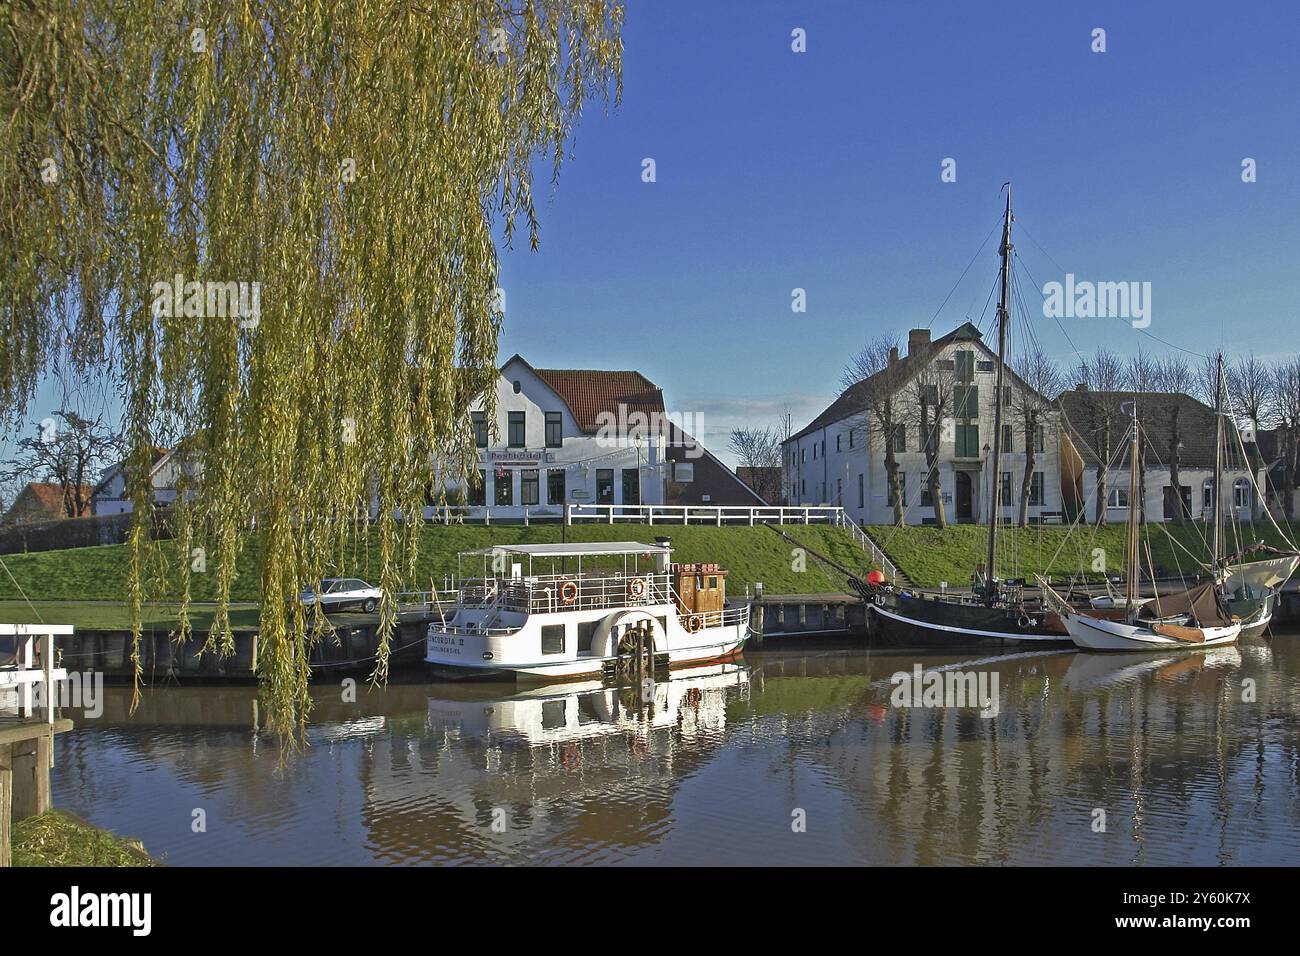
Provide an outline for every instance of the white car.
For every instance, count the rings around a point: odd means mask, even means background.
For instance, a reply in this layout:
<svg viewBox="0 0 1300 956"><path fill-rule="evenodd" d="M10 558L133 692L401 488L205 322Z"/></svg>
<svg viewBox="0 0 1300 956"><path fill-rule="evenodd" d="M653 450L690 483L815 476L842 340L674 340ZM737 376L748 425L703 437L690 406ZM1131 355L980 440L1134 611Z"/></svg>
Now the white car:
<svg viewBox="0 0 1300 956"><path fill-rule="evenodd" d="M321 581L319 592L309 587L304 590L302 597L303 603L309 606L319 601L322 608L328 611L355 606L367 614L374 611L381 597L381 590L370 585L359 579L335 578L326 578Z"/></svg>

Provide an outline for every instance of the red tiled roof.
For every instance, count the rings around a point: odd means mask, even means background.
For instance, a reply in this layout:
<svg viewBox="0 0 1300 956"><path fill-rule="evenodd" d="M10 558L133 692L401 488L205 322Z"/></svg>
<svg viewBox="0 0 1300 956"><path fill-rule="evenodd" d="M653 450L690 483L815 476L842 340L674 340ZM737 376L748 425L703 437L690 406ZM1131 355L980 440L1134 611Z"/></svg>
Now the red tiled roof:
<svg viewBox="0 0 1300 956"><path fill-rule="evenodd" d="M56 482L29 482L16 498L10 510L11 515L20 511L26 517L46 515L52 518L65 517L63 486ZM90 485L82 485L82 498L88 514L92 490Z"/></svg>
<svg viewBox="0 0 1300 956"><path fill-rule="evenodd" d="M639 372L571 369L533 369L541 381L558 394L568 407L580 429L589 433L598 431L600 427L598 416L604 411L618 417L621 405L626 407L626 416L638 411L647 415L665 412L662 391Z"/></svg>

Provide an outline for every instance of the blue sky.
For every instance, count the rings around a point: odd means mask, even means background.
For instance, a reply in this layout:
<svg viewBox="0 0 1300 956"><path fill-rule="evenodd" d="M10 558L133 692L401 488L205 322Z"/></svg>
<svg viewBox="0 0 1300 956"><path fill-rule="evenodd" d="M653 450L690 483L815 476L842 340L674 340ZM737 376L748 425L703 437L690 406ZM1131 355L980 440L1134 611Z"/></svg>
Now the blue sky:
<svg viewBox="0 0 1300 956"><path fill-rule="evenodd" d="M573 160L542 207L541 250L516 249L502 259L508 309L502 354L521 353L536 365L639 368L664 389L669 408L703 413L708 443L720 452L729 425L770 422L788 403L800 427L836 393L846 356L879 332L927 325L1001 213L1000 184L1013 181L1018 251L1039 287L1070 270L1081 279L1152 282L1152 335L1202 353L1217 347L1275 357L1295 353L1300 244L1300 67L1295 56L1300 10L1294 3L997 3L823 2L663 2L630 4L625 34L625 99L615 115L589 111L578 132ZM1036 338L1065 364L1102 342L1122 353L1166 348L1115 319L1048 319L1032 315ZM980 314L997 267L994 238L932 325L938 334ZM791 312L791 289L807 291L807 313ZM807 53L791 52L791 30L806 29ZM940 182L941 161L957 162L957 182ZM655 159L657 182L640 181L644 157ZM1243 184L1241 162L1256 160L1258 181ZM1095 27L1106 29L1106 53L1090 50Z"/></svg>
<svg viewBox="0 0 1300 956"><path fill-rule="evenodd" d="M1068 272L1098 281L1150 281L1153 335L1200 353L1219 347L1275 358L1294 353L1300 285L1300 66L1295 55L1300 9L1294 2L1204 3L939 2L704 0L631 0L625 30L625 97L617 113L590 108L578 128L573 156L553 193L539 175L541 249L533 254L525 241L501 258L507 311L501 358L519 352L535 366L637 368L664 388L669 409L702 414L706 444L723 454L730 426L771 423L787 405L800 427L835 395L846 357L876 334L927 325L1001 213L1000 184L1014 182L1018 251L1038 286ZM1065 364L1101 342L1122 353L1165 347L1112 319L1045 319L1032 314L1036 338ZM978 322L996 269L996 241L990 240L932 325L941 334L969 316ZM33 412L36 421L57 406L56 392L46 387ZM1240 181L1246 156L1258 162L1258 182ZM956 159L957 182L940 182L943 159ZM793 288L806 289L807 312L791 312ZM807 53L790 50L794 28L806 30ZM1092 30L1106 30L1106 53L1091 52ZM641 182L645 157L655 159L657 182Z"/></svg>

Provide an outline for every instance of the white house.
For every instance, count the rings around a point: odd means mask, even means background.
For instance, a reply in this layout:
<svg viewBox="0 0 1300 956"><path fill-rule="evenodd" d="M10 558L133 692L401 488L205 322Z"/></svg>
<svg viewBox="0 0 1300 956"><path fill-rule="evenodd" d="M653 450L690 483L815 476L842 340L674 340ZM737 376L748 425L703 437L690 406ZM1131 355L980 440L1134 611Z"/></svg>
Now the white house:
<svg viewBox="0 0 1300 956"><path fill-rule="evenodd" d="M107 470L94 488L92 494L92 512L95 516L128 513L133 510L133 502L126 490L126 478L123 472L124 462L120 462ZM173 504L177 495L176 486L180 473L179 464L172 450L156 447L153 452L149 478L156 506L163 507Z"/></svg>
<svg viewBox="0 0 1300 956"><path fill-rule="evenodd" d="M1184 516L1199 521L1214 516L1215 427L1214 410L1184 393L1144 393L1136 395L1143 447L1142 507L1147 521L1173 520L1181 497ZM1055 400L1062 419L1061 479L1070 512L1085 510L1086 521L1095 522L1098 517L1098 457L1106 454L1106 521L1127 522L1131 481L1129 454L1131 413L1125 406L1136 398L1132 392L1092 391L1080 384ZM1260 515L1262 506L1239 448L1234 453L1235 438L1229 432L1224 456L1223 503L1224 515L1243 522ZM1171 470L1176 445L1178 464L1178 497L1174 497ZM1263 489L1267 468L1260 466L1253 480Z"/></svg>
<svg viewBox="0 0 1300 956"><path fill-rule="evenodd" d="M690 436L681 420L666 413L662 390L638 371L536 369L517 354L500 367L495 386L496 421L486 419L484 395L478 396L468 405L478 448L478 481L461 490L473 518L484 508L492 518L559 517L565 504L629 505L652 504L756 504L762 501L729 470Z"/></svg>
<svg viewBox="0 0 1300 956"><path fill-rule="evenodd" d="M866 409L867 395L888 380L898 408L895 454L900 468L905 520L919 524L933 522L935 510L929 498L929 472L917 407L928 380L951 395L940 423L936 466L948 522L988 522L991 494L989 469L995 413L996 357L973 324L967 323L934 341L926 328L910 331L906 356L891 355L888 368L849 388L809 424L782 444L788 498L791 504L841 506L859 523L892 524L896 518L889 494L883 437ZM1033 443L1029 520L1058 520L1062 514L1058 430L1050 399L1033 391L1008 368L1003 390L1003 443L1000 480L1001 518L1010 521L1018 518L1021 487L1026 468L1026 441ZM1020 410L1026 400L1044 409L1042 426L1026 437Z"/></svg>

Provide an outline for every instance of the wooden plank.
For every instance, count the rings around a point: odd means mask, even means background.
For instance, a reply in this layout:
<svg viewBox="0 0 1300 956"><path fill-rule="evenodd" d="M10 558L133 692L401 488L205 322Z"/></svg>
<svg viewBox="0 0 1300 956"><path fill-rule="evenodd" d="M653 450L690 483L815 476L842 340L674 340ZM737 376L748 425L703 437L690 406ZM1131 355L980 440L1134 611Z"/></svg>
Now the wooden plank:
<svg viewBox="0 0 1300 956"><path fill-rule="evenodd" d="M48 735L51 727L42 720L0 720L0 747L34 739L40 736ZM54 733L64 733L73 729L73 720L66 718L61 718L55 721L53 728Z"/></svg>
<svg viewBox="0 0 1300 956"><path fill-rule="evenodd" d="M12 821L11 817L12 795L12 772L9 767L0 764L0 868L6 868L12 866L11 851L11 841Z"/></svg>

